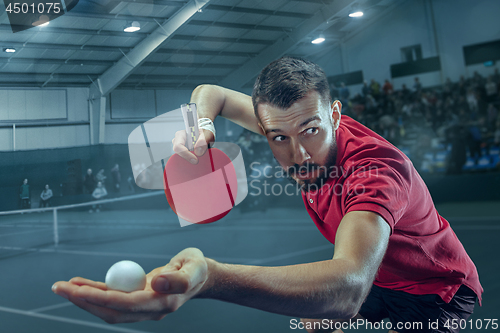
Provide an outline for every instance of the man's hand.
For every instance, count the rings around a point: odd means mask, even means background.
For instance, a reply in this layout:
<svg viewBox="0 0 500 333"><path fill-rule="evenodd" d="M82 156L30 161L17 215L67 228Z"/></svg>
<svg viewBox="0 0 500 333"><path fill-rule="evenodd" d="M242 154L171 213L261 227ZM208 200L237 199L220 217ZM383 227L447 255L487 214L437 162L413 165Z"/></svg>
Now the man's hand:
<svg viewBox="0 0 500 333"><path fill-rule="evenodd" d="M93 281L79 277L75 277L68 282L64 281L56 282L52 288L53 292L69 300L79 307L102 319L108 323L125 323L149 320L160 320L170 313L175 311L187 301L198 294L207 280L208 276L207 262L202 252L195 248L188 248L178 254L165 266L156 268L147 275L147 283L144 290L128 293L107 289L105 283Z"/></svg>
<svg viewBox="0 0 500 333"><path fill-rule="evenodd" d="M177 131L173 140L172 139L173 147L173 151L180 156L188 161L193 164L198 164L198 156L202 156L206 151L209 144L214 142L214 134L208 130L200 129L200 134L198 139L194 145L194 153L188 150L186 146L186 131L184 130Z"/></svg>

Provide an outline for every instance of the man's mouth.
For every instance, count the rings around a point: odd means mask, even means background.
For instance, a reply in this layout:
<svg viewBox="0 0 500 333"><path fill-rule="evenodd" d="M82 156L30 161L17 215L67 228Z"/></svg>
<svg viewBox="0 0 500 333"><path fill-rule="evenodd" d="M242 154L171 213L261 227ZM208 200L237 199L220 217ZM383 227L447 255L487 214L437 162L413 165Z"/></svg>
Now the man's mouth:
<svg viewBox="0 0 500 333"><path fill-rule="evenodd" d="M303 180L311 178L314 171L312 170L300 170L300 171L295 173L295 177L301 180Z"/></svg>

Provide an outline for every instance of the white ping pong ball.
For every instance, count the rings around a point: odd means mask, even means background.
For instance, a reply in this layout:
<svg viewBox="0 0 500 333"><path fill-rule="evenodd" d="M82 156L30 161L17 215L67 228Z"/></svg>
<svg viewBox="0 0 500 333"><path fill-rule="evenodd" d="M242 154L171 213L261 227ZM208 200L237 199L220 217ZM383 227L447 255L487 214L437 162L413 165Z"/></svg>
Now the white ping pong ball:
<svg viewBox="0 0 500 333"><path fill-rule="evenodd" d="M130 292L140 290L144 290L147 280L145 272L142 267L138 264L132 261L125 260L116 263L111 266L106 275L105 282L108 289L121 291L126 292Z"/></svg>

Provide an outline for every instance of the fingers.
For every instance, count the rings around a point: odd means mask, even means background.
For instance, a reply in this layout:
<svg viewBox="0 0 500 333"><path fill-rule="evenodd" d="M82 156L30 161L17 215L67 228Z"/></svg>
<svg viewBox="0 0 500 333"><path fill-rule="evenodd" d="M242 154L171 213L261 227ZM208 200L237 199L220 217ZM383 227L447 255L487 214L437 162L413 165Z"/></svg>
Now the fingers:
<svg viewBox="0 0 500 333"><path fill-rule="evenodd" d="M211 131L203 129L201 129L200 132L200 136L194 146L194 151L197 156L201 156L205 153L207 149L209 144L214 142L214 135Z"/></svg>
<svg viewBox="0 0 500 333"><path fill-rule="evenodd" d="M207 264L202 252L197 249L186 249L175 256L160 274L152 279L151 286L155 292L171 294L183 294L192 292L198 287L206 281L208 268L207 269Z"/></svg>
<svg viewBox="0 0 500 333"><path fill-rule="evenodd" d="M188 150L186 146L186 134L185 130L181 130L183 131L177 131L173 140L172 139L173 147L173 151L181 157L186 160L193 164L197 164L198 160L197 161L197 156Z"/></svg>
<svg viewBox="0 0 500 333"><path fill-rule="evenodd" d="M86 285L103 290L107 290L107 287L105 283L91 280L80 277L73 277L69 282L76 285L81 286Z"/></svg>
<svg viewBox="0 0 500 333"><path fill-rule="evenodd" d="M52 289L55 293L67 299L76 305L89 312L107 321L106 317L116 317L118 313L126 314L127 313L150 313L163 314L175 311L177 307L178 301L174 297L167 299L165 295L146 290L128 293L112 290L105 290L97 288L87 284L79 285L69 282L62 281L55 283ZM102 316L100 311L103 311Z"/></svg>
<svg viewBox="0 0 500 333"><path fill-rule="evenodd" d="M182 130L176 132L174 139L172 140L173 146L173 151L184 159L189 161L190 163L195 164L198 162L198 156L202 156L206 151L208 147L208 143L214 142L214 137L213 133L207 130L200 130L200 134L199 137L194 145L194 152L189 151L186 145L186 130Z"/></svg>

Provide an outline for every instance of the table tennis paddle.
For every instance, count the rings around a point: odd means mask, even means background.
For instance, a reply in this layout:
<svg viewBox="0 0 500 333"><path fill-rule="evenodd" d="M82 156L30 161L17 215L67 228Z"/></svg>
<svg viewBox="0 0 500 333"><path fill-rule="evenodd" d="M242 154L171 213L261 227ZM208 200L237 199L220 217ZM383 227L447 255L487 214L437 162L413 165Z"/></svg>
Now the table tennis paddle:
<svg viewBox="0 0 500 333"><path fill-rule="evenodd" d="M201 224L214 222L226 216L234 205L237 189L237 178L235 169L230 158L222 151L216 148L208 148L204 155L198 157L198 164L192 164L177 154L172 155L166 163L164 171L164 187L168 203L174 212L185 221L192 223ZM186 131L186 147L192 152L199 135L198 120L195 103L181 105Z"/></svg>

